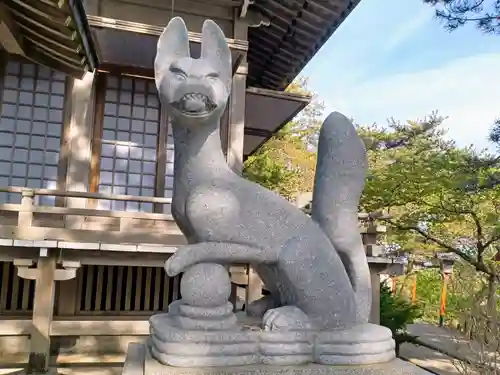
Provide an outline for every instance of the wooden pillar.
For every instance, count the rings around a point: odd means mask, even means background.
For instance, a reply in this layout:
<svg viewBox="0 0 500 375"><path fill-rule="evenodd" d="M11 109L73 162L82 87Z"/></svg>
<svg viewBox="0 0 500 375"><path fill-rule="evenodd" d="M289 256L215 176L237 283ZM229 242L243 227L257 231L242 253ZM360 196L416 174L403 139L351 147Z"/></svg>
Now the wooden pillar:
<svg viewBox="0 0 500 375"><path fill-rule="evenodd" d="M245 307L247 308L251 302L258 300L262 297L262 290L263 284L261 280L255 270L250 266L248 266L248 278L246 294L245 303Z"/></svg>
<svg viewBox="0 0 500 375"><path fill-rule="evenodd" d="M248 72L247 58L245 54L233 77L232 90L228 105L228 120L227 143L227 161L230 167L237 173L241 173L243 169L244 143L245 116L246 94L246 80ZM248 265L248 280L245 299L245 306L249 306L249 303L260 298L262 294L262 282L255 271ZM238 10L235 10L234 16L233 33L233 39L248 40L248 23L244 20L240 19Z"/></svg>
<svg viewBox="0 0 500 375"><path fill-rule="evenodd" d="M55 284L56 259L55 255L46 249L41 249L41 253L46 252L45 256L40 256L38 260L37 269L38 270L35 285L35 291L30 344L30 352L27 373L34 373L47 372L49 368L50 352L50 330L53 316L54 306Z"/></svg>
<svg viewBox="0 0 500 375"><path fill-rule="evenodd" d="M245 115L246 78L247 72L247 65L242 63L233 78L232 89L232 93L229 102L229 117L228 138L227 157L228 163L233 170L238 173L241 173L243 169L243 155L244 137Z"/></svg>
<svg viewBox="0 0 500 375"><path fill-rule="evenodd" d="M56 308L57 316L74 316L76 312L78 293L78 280L76 277L69 280L62 281L58 283L56 303Z"/></svg>
<svg viewBox="0 0 500 375"><path fill-rule="evenodd" d="M380 279L379 270L375 267L371 267L370 272L372 288L372 305L370 313L369 322L375 324L380 324Z"/></svg>
<svg viewBox="0 0 500 375"><path fill-rule="evenodd" d="M237 173L241 173L243 168L243 152L244 138L245 116L246 86L246 81L248 69L246 55L245 55L234 76L233 75L232 90L228 105L228 124L227 141L228 145L227 150L227 161L231 168ZM238 18L238 12L235 10L233 34L234 39L248 40L248 24L244 21Z"/></svg>
<svg viewBox="0 0 500 375"><path fill-rule="evenodd" d="M65 124L65 140L63 144L62 157L64 158L66 166L65 170L66 174L66 190L84 192L89 191L89 183L92 153L91 152L92 147L94 100L94 80L95 74L91 72L87 72L81 80L75 79L71 79L68 98L67 111L67 121ZM84 218L79 216L68 216L66 219L66 227L73 229L81 229ZM87 200L83 198L67 198L66 203L67 207L78 208L87 208Z"/></svg>

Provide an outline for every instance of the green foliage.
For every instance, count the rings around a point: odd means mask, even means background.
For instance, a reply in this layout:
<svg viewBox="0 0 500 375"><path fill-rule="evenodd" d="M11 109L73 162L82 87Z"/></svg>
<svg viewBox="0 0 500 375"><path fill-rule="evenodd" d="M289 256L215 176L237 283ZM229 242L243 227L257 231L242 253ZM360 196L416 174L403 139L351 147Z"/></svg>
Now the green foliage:
<svg viewBox="0 0 500 375"><path fill-rule="evenodd" d="M404 250L416 253L454 252L481 272L490 275L497 275L497 265L491 260L500 242L500 186L495 184L488 184L500 170L497 158L487 154L474 152L472 148L460 148L445 138L445 133L440 126L443 119L435 115L423 121L404 124L391 122L388 128L370 127L359 127L360 132L367 141L370 169L361 204L367 212L384 211L392 215L387 241L398 243Z"/></svg>
<svg viewBox="0 0 500 375"><path fill-rule="evenodd" d="M439 321L440 301L441 297L442 285L443 280L438 269L429 269L425 270L419 271L417 277L417 299L422 310L422 320L432 324L437 324ZM446 311L448 316L453 313L452 300L454 296L453 290L448 290L448 302Z"/></svg>
<svg viewBox="0 0 500 375"><path fill-rule="evenodd" d="M442 287L443 285L443 279L438 269L427 269L418 272L417 291L417 299L422 312L422 320L432 324L437 324L439 320ZM460 319L463 311L468 308L469 291L463 289L460 284L460 273L457 271L452 277L448 284L447 293L445 323L451 325L456 326Z"/></svg>
<svg viewBox="0 0 500 375"><path fill-rule="evenodd" d="M398 294L393 294L389 286L388 286L383 281L380 285L380 324L390 329L396 342L396 351L399 352L399 345L405 342L414 342L415 337L407 333L406 326L413 323L422 316L422 314L419 306L413 304Z"/></svg>
<svg viewBox="0 0 500 375"><path fill-rule="evenodd" d="M411 253L410 259L431 257L438 252L452 252L457 254L466 262L467 276L472 284L458 287L456 282L452 282L448 299L449 318L453 320L477 301L483 302L484 278L498 282L500 275L499 263L494 261L494 256L500 246L500 156L474 151L473 147L463 148L448 139L441 126L443 118L434 114L421 121L410 121L403 123L392 120L384 127L374 125L356 127L368 150L369 171L365 188L360 203L360 210L367 212L385 212L390 214L391 219L384 219L388 225L388 233L378 242L384 242L397 250ZM245 162L244 176L292 200L297 193L312 191L313 187L316 159L315 146L322 108L322 104L314 100L304 113L286 126ZM418 284L419 291L418 295L424 309L423 318L436 322L439 311L440 283L431 273L424 273ZM302 78L289 87L289 92L308 94L307 80ZM500 146L500 122L491 132L491 140Z"/></svg>
<svg viewBox="0 0 500 375"><path fill-rule="evenodd" d="M291 201L297 193L312 190L314 178L316 160L315 145L316 137L320 124L320 118L324 105L313 98L312 102L306 108L298 117L288 124L268 141L253 155L249 157L245 163L243 173L244 177L280 194ZM301 77L287 88L287 92L312 96L307 87L307 78Z"/></svg>
<svg viewBox="0 0 500 375"><path fill-rule="evenodd" d="M465 316L478 306L486 304L487 296L486 284L480 274L475 271L473 267L464 262L455 264L453 273L448 283L445 320L445 324L451 326L455 327L463 321ZM419 307L422 314L421 320L431 324L437 324L439 320L440 305L443 280L440 270L437 268L430 268L417 271L409 277L399 277L400 282L398 290L400 295L409 296L412 286L413 278L416 274L417 280L417 287L416 294Z"/></svg>

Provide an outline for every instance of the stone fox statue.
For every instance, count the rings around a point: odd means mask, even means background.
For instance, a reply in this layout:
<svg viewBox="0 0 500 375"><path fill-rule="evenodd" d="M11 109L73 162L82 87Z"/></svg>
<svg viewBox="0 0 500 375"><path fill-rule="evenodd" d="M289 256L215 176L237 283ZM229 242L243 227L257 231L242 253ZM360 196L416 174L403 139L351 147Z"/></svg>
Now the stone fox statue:
<svg viewBox="0 0 500 375"><path fill-rule="evenodd" d="M263 316L263 325L270 330L310 330L333 330L347 328L367 322L371 303L371 287L368 267L358 228L357 211L359 198L363 188L366 169L366 151L351 122L339 113L333 113L325 120L319 136L318 160L311 218L279 195L241 177L228 166L221 147L219 124L231 90L232 75L231 54L223 33L216 23L210 20L204 22L202 32L201 55L199 59L191 58L187 30L183 20L178 17L172 19L159 38L155 67L155 79L162 104L166 107L172 123L175 146L174 182L172 215L188 240L188 245L181 247L165 264L167 275L174 276L195 264L204 262L229 263L249 263L254 267L271 294L249 306L248 310L255 315Z"/></svg>

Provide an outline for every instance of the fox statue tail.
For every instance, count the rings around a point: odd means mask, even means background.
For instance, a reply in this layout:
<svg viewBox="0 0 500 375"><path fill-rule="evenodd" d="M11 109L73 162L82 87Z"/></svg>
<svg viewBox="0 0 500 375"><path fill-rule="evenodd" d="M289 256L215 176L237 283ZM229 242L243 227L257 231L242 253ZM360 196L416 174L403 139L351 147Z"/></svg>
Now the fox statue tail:
<svg viewBox="0 0 500 375"><path fill-rule="evenodd" d="M311 214L313 220L317 222L327 235L340 256L350 279L354 291L358 309L359 318L363 321L367 322L371 308L371 278L364 249L359 231L358 218L358 204L364 185L367 168L367 158L365 148L352 123L344 116L337 112L333 112L327 117L322 126L319 137L317 164Z"/></svg>

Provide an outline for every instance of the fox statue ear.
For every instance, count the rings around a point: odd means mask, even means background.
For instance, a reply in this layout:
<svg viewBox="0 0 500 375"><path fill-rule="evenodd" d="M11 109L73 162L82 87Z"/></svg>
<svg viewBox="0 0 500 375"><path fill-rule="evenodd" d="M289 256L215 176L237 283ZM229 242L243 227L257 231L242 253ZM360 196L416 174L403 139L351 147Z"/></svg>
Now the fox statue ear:
<svg viewBox="0 0 500 375"><path fill-rule="evenodd" d="M181 17L174 17L169 22L158 39L156 57L154 63L155 77L155 81L157 89L160 90L160 86L164 76L173 61L190 56L189 41L188 32L185 23Z"/></svg>
<svg viewBox="0 0 500 375"><path fill-rule="evenodd" d="M232 76L231 53L223 33L219 26L212 20L207 20L203 22L202 33L201 58L208 60L211 66L217 70L220 78L226 86L229 93L231 89Z"/></svg>

